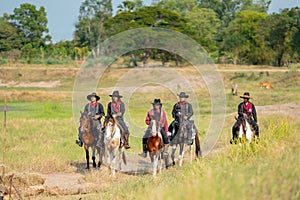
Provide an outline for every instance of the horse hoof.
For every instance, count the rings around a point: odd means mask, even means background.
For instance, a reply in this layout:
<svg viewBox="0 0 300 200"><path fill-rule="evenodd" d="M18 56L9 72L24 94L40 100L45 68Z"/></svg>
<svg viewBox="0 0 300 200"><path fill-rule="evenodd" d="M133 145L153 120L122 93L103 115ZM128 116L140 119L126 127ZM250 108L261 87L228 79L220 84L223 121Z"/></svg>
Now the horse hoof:
<svg viewBox="0 0 300 200"><path fill-rule="evenodd" d="M173 166L175 165L175 161L172 162Z"/></svg>
<svg viewBox="0 0 300 200"><path fill-rule="evenodd" d="M93 167L96 168L97 164L96 166L96 163L93 163Z"/></svg>
<svg viewBox="0 0 300 200"><path fill-rule="evenodd" d="M98 168L102 167L101 166L101 162L99 160L98 164Z"/></svg>

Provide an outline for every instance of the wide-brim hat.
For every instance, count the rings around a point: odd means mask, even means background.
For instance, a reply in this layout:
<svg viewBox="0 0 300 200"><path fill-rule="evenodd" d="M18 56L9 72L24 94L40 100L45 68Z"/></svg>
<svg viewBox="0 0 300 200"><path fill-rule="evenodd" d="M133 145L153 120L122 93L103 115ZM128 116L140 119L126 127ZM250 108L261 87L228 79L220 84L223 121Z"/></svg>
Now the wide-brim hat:
<svg viewBox="0 0 300 200"><path fill-rule="evenodd" d="M180 98L184 98L182 97L187 98L190 96L188 95L184 92L179 92L181 93L176 95L179 96Z"/></svg>
<svg viewBox="0 0 300 200"><path fill-rule="evenodd" d="M252 98L250 96L250 93L249 92L245 92L242 97L241 95L240 98L248 99Z"/></svg>
<svg viewBox="0 0 300 200"><path fill-rule="evenodd" d="M97 102L99 99L100 101L100 96L99 96L94 92L90 94L87 96L87 98L90 102L91 101L91 97L95 97Z"/></svg>
<svg viewBox="0 0 300 200"><path fill-rule="evenodd" d="M110 95L108 96L113 97L117 97L122 98L124 96L119 95L119 91L112 91L114 92Z"/></svg>
<svg viewBox="0 0 300 200"><path fill-rule="evenodd" d="M154 102L151 104L156 105L162 105L161 100L159 99L154 99Z"/></svg>

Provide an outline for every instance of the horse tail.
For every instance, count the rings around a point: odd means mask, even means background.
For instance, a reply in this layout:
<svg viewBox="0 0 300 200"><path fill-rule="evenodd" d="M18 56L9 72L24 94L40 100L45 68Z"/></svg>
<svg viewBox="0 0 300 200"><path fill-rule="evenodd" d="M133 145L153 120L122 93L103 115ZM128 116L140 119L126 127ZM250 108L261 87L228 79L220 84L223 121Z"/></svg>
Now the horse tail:
<svg viewBox="0 0 300 200"><path fill-rule="evenodd" d="M202 153L200 145L200 141L198 131L198 129L194 129L196 130L195 141L196 146L195 151L197 158L201 158L202 157Z"/></svg>
<svg viewBox="0 0 300 200"><path fill-rule="evenodd" d="M125 165L127 165L126 156L125 157L125 152L123 150L122 155L122 159Z"/></svg>

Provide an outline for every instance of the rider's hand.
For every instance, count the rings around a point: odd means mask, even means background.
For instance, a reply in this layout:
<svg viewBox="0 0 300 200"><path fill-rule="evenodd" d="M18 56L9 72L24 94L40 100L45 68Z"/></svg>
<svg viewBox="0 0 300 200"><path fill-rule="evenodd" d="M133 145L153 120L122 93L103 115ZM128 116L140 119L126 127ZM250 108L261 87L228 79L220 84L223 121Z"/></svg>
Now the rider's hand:
<svg viewBox="0 0 300 200"><path fill-rule="evenodd" d="M114 119L115 118L117 117L117 114L114 114L112 115Z"/></svg>
<svg viewBox="0 0 300 200"><path fill-rule="evenodd" d="M188 119L188 116L184 116L183 119L186 120Z"/></svg>
<svg viewBox="0 0 300 200"><path fill-rule="evenodd" d="M100 115L95 115L95 119L99 119L100 117Z"/></svg>
<svg viewBox="0 0 300 200"><path fill-rule="evenodd" d="M247 114L245 113L243 113L243 117L246 118L247 118Z"/></svg>
<svg viewBox="0 0 300 200"><path fill-rule="evenodd" d="M171 132L168 131L167 134L168 138L169 137L172 135Z"/></svg>

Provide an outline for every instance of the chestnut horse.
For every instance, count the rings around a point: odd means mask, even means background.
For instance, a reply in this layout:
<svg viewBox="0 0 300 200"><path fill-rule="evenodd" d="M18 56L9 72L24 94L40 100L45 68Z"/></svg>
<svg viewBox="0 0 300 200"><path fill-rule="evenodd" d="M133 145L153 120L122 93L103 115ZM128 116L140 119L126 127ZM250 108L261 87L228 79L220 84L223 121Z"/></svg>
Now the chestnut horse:
<svg viewBox="0 0 300 200"><path fill-rule="evenodd" d="M192 162L193 156L193 151L194 141L192 144L188 144L187 141L187 137L186 123L190 123L189 122L185 120L179 126L175 126L175 135L170 144L171 144L172 148L171 158L172 160L172 164L175 165L175 154L178 144L180 148L178 158L179 162L179 166L182 166L184 154L184 146L185 144L189 146L190 156L190 162ZM195 150L196 156L197 158L202 157L202 153L200 145L200 141L198 131L194 124L192 124L192 131L195 135L193 136L196 138L194 138L196 146Z"/></svg>
<svg viewBox="0 0 300 200"><path fill-rule="evenodd" d="M147 146L149 153L151 161L152 164L153 162L153 175L156 175L157 171L161 171L163 162L163 157L165 160L166 168L168 168L168 156L167 154L164 158L163 154L163 150L164 150L163 146L163 142L162 137L160 132L161 128L159 124L159 123L156 122L156 120L151 120L149 125L148 129L150 129L150 135L148 138L147 142ZM160 158L160 165L158 168L158 162Z"/></svg>
<svg viewBox="0 0 300 200"><path fill-rule="evenodd" d="M101 168L100 167L102 163L102 149L96 146L97 141L95 137L96 137L96 134L93 134L93 120L90 113L81 112L80 123L80 125L79 132L80 130L82 134L82 138L86 155L86 165L87 163L86 169L89 169L89 148L92 148L92 153L93 167L96 168L96 166L99 168ZM98 164L97 166L96 164L96 156L95 158L96 149L99 156L99 159Z"/></svg>
<svg viewBox="0 0 300 200"><path fill-rule="evenodd" d="M126 166L126 159L123 144L120 148L121 138L121 131L118 125L114 119L115 118L106 118L104 124L105 135L104 138L105 149L105 153L107 160L108 166L110 169L113 176L115 176L115 173L116 169L121 170L122 159L124 163Z"/></svg>

